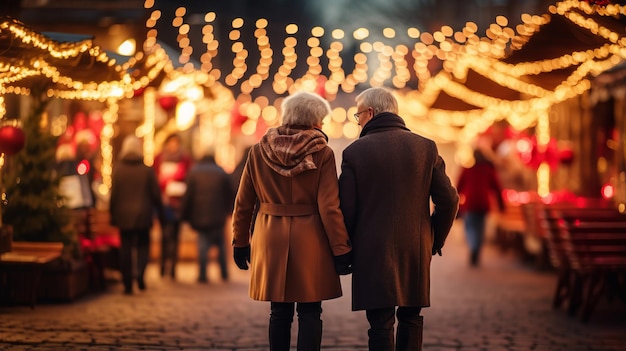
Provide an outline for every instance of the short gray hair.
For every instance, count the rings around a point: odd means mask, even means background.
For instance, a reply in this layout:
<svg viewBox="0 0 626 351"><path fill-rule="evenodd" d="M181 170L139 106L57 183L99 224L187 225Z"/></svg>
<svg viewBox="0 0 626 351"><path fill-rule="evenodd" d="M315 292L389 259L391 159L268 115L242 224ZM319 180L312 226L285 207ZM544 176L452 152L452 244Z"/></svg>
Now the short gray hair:
<svg viewBox="0 0 626 351"><path fill-rule="evenodd" d="M121 149L119 156L123 158L131 156L132 157L143 157L143 148L142 141L134 135L127 135L123 141Z"/></svg>
<svg viewBox="0 0 626 351"><path fill-rule="evenodd" d="M319 95L312 93L301 91L287 97L282 104L282 125L291 125L310 126L321 125L324 118L331 113L331 109L329 103Z"/></svg>
<svg viewBox="0 0 626 351"><path fill-rule="evenodd" d="M389 90L385 88L369 88L364 91L357 96L355 100L357 104L359 104L365 107L370 107L374 110L372 114L376 115L383 112L390 112L398 115L398 104L397 100Z"/></svg>

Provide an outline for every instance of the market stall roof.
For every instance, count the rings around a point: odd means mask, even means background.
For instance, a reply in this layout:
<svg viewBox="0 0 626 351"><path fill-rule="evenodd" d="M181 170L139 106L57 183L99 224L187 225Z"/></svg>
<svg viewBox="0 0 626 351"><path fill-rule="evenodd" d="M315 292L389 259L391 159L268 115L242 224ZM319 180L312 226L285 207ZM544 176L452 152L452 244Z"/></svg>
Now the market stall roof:
<svg viewBox="0 0 626 351"><path fill-rule="evenodd" d="M93 45L91 36L62 33L39 33L32 30L22 23L12 18L0 18L0 93L29 94L31 90L36 89L46 92L50 96L83 99L103 99L123 96L129 82L117 60L99 47Z"/></svg>
<svg viewBox="0 0 626 351"><path fill-rule="evenodd" d="M520 49L511 52L502 62L520 67L534 67L532 72L520 69L524 80L539 85L548 90L553 90L562 83L570 79L580 66L593 61L602 62L614 55L623 56L620 52L626 45L626 16L618 8L626 2L626 1L611 1L611 5L606 6L590 4L586 2L561 1L552 8L552 13L543 16L547 19ZM607 64L602 67L608 69L613 65ZM595 75L601 73L593 70ZM620 61L614 61L614 65Z"/></svg>
<svg viewBox="0 0 626 351"><path fill-rule="evenodd" d="M521 127L532 125L537 117L552 105L564 101L589 89L592 77L619 64L626 58L626 6L618 5L601 6L575 1L561 1L550 7L550 14L539 16L539 20L530 21L526 23L530 30L525 31L533 34L525 37L520 36L523 46L502 58L467 53L464 58L455 57L450 70L440 72L424 85L420 98L425 116L431 120L440 120L464 129L468 124L486 125L478 120L482 118L490 122L504 118Z"/></svg>

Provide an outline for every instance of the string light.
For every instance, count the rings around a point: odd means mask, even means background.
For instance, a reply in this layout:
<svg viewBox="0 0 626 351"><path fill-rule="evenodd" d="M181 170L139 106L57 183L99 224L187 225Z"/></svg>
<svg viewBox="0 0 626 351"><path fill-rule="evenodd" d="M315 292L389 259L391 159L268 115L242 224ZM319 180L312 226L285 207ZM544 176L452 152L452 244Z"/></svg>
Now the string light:
<svg viewBox="0 0 626 351"><path fill-rule="evenodd" d="M225 94L210 117L228 120L223 112L234 98L219 80L238 91L239 106L248 118L243 125L244 133L252 135L259 127L259 120L268 125L277 124L281 95L298 89L313 90L322 88L331 102L339 92L353 93L359 85L367 82L372 86L394 85L402 113L411 129L439 141L462 143L473 138L494 122L504 119L517 129L535 126L553 105L583 93L591 87L589 77L614 67L626 58L626 38L595 20L594 16L611 18L626 15L625 5L592 6L585 1L565 0L550 6L548 15L522 15L522 23L512 28L507 18L499 15L481 37L475 23L469 22L458 33L447 25L431 33L409 27L405 32L411 41L397 44L399 28L385 28L380 37L396 43L391 44L372 37L369 29L359 28L348 35L341 29L312 28L310 37L300 44L296 36L300 29L295 23L285 26L286 36L278 48L271 46L268 32L269 22L262 18L255 21L254 32L259 58L255 71L248 73L248 52L242 39L247 27L241 17L231 21L230 50L235 56L230 70L223 76L211 61L218 56L220 43L216 38L215 25L218 14L209 11L204 17L205 24L202 28L202 39L207 51L201 56L201 68L197 70L189 65L193 50L189 40L191 28L184 20L188 12L185 7L177 7L172 25L178 31L179 62L187 65L181 70L199 76L197 83ZM177 74L165 51L159 46L156 25L163 16L160 10L153 9L155 0L145 0L144 7L152 12L146 22L147 34L143 52L138 53L124 64L118 64L89 40L73 43L58 43L28 29L16 20L0 22L0 33L7 33L17 42L44 52L39 59L21 59L8 62L0 61L0 93L30 94L30 90L19 83L30 77L42 77L54 83L47 92L48 96L70 99L96 99L108 101L131 96L136 90L145 88L161 74L171 77ZM580 29L607 41L592 50L566 52L559 57L509 64L502 60L513 50L520 49L555 16L560 16ZM117 78L102 82L82 82L63 72L54 59L75 58L85 54L117 74ZM524 98L507 100L490 96L489 92L474 91L466 84L470 70ZM352 111L336 108L327 128L331 136L354 137L358 126L348 118L341 118ZM433 106L442 92L475 108L468 111L449 111ZM273 101L252 100L251 93L269 79L277 96ZM350 54L355 66L351 73L343 71L345 38L356 40L356 53ZM555 87L546 87L538 83L542 75L557 71L570 71ZM307 69L302 77L292 76L299 61L306 61ZM284 57L271 78L270 73L274 58L278 53ZM321 55L328 57L328 77L322 77ZM299 59L296 48L306 42L309 54ZM433 64L441 65L442 70L436 74L431 73Z"/></svg>

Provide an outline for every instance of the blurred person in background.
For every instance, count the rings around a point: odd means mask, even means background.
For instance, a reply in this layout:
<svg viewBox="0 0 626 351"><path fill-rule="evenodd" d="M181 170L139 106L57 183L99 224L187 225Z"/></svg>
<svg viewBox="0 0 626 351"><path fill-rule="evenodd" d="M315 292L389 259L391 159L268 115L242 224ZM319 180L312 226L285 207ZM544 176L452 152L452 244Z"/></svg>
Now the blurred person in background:
<svg viewBox="0 0 626 351"><path fill-rule="evenodd" d="M144 275L149 258L150 231L156 214L162 224L163 218L163 208L160 190L156 175L153 169L143 163L143 149L141 141L136 136L127 136L124 140L119 155L120 159L116 164L113 172L109 210L110 214L111 225L119 228L120 232L121 246L120 250L121 262L120 261L125 294L133 294L133 271L135 268L137 285L140 290L146 290ZM136 261L133 265L133 250L136 254Z"/></svg>
<svg viewBox="0 0 626 351"><path fill-rule="evenodd" d="M199 269L198 282L204 283L208 282L207 269L208 260L207 258L210 247L217 246L219 254L218 259L220 267L222 280L227 281L229 277L225 248L225 223L232 211L234 194L232 190L230 177L215 161L214 148L208 148L201 159L191 168L186 179L186 190L181 202L181 220L188 222L198 235L198 257Z"/></svg>
<svg viewBox="0 0 626 351"><path fill-rule="evenodd" d="M180 203L186 188L185 179L189 170L192 165L192 158L183 150L181 137L177 134L170 134L165 139L162 150L155 158L153 166L156 172L163 197L163 201L165 210L165 221L163 224L161 242L161 262L160 271L162 277L168 274L174 279L176 275L176 266L178 259L178 252L180 228Z"/></svg>
<svg viewBox="0 0 626 351"><path fill-rule="evenodd" d="M337 173L333 150L328 146L326 135L320 130L323 118L331 112L328 102L319 96L311 93L301 92L285 98L282 107L282 125L268 130L259 143L253 146L242 174L233 214L233 234L234 258L238 268L246 270L251 265L250 298L260 301L270 301L269 342L271 351L286 351L290 350L291 330L295 305L298 315L298 331L297 350L320 350L322 335L322 301L340 297L342 293L339 274L349 274L351 248L339 206ZM258 212L255 217L258 202Z"/></svg>
<svg viewBox="0 0 626 351"><path fill-rule="evenodd" d="M502 194L502 190L494 164L485 156L485 152L481 151L479 147L474 150L474 163L471 167L462 169L457 183L457 189L460 195L460 205L459 214L463 220L466 238L470 253L470 257L469 261L471 266L478 266L480 259L480 254L484 241L486 229L486 218L495 200L500 211L504 211L504 200Z"/></svg>

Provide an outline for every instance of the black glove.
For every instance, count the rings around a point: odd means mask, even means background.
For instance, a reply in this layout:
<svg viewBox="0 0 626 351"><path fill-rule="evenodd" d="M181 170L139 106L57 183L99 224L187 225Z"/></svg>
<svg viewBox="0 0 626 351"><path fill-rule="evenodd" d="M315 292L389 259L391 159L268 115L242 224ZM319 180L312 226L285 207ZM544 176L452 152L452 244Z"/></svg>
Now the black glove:
<svg viewBox="0 0 626 351"><path fill-rule="evenodd" d="M434 244L432 250L432 254L433 256L437 254L440 256L442 256L442 246L444 245L440 245Z"/></svg>
<svg viewBox="0 0 626 351"><path fill-rule="evenodd" d="M336 256L334 256L334 263L336 271L339 275L344 275L351 274L352 272L352 251L342 255Z"/></svg>
<svg viewBox="0 0 626 351"><path fill-rule="evenodd" d="M238 268L242 270L248 270L248 264L250 261L250 247L249 245L245 247L233 247L234 259L235 262Z"/></svg>

